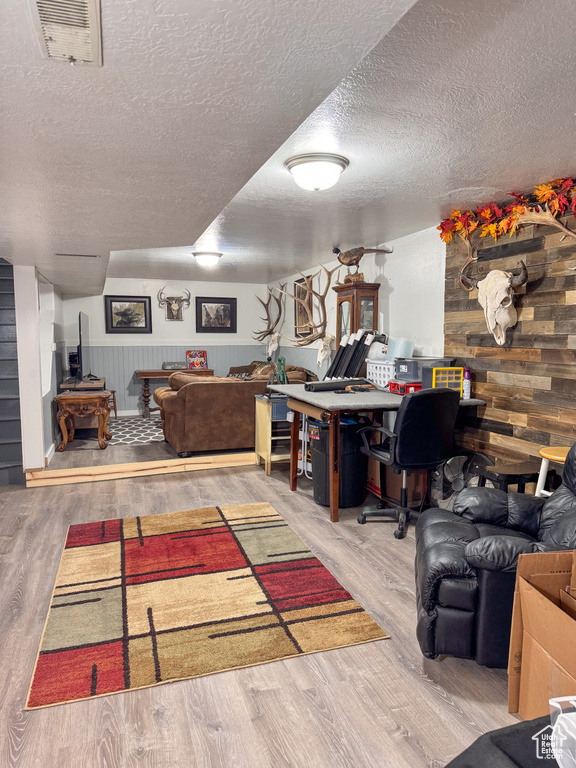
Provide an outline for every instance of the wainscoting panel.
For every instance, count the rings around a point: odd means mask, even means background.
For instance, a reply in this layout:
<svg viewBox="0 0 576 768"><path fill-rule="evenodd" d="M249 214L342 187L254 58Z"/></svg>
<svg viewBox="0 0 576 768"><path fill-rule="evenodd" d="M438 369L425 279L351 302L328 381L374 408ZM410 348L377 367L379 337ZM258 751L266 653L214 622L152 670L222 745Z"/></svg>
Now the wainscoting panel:
<svg viewBox="0 0 576 768"><path fill-rule="evenodd" d="M98 346L90 347L92 374L106 378L108 388L116 390L117 409L122 415L135 414L142 408L141 400L142 382L136 378L135 370L160 369L163 362L185 361L186 352L191 346L122 346ZM216 376L225 376L231 367L245 365L254 360L264 360L266 355L264 345L227 345L194 347L207 351L208 367L214 370ZM312 349L281 346L273 358L284 356L287 364L303 366L317 374L321 380L327 369L326 362L320 369L317 365L317 349ZM165 379L157 379L150 382L152 391L157 387L166 386L169 371ZM68 347L68 352L76 351L74 347Z"/></svg>
<svg viewBox="0 0 576 768"><path fill-rule="evenodd" d="M137 378L135 371L146 369L161 369L162 363L180 361L185 365L186 353L190 346L96 346L90 348L92 374L106 378L107 387L116 390L117 407L120 414L135 413L141 408L142 381ZM244 365L254 360L265 359L265 351L263 345L247 345L195 346L207 351L208 368L213 368L216 376L226 376L230 367ZM167 385L168 371L165 379L156 379L151 382L151 389Z"/></svg>

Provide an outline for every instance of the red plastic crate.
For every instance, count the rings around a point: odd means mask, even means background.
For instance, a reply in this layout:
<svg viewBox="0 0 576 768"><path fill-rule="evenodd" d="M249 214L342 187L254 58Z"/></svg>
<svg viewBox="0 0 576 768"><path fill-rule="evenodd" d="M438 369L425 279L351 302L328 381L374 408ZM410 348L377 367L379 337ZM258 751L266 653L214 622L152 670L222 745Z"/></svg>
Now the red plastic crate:
<svg viewBox="0 0 576 768"><path fill-rule="evenodd" d="M392 393L403 395L421 390L422 388L422 381L400 381L392 380L388 382L389 392Z"/></svg>

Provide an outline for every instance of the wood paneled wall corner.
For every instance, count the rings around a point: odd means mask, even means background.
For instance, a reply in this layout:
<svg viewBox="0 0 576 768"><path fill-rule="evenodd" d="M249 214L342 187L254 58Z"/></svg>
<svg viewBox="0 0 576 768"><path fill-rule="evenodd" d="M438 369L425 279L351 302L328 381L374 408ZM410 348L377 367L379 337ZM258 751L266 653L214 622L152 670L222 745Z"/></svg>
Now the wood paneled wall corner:
<svg viewBox="0 0 576 768"><path fill-rule="evenodd" d="M447 246L445 292L445 354L456 357L458 365L468 365L472 372L472 395L484 400L486 405L478 408L476 414L466 416L457 438L459 445L485 454L496 460L519 461L537 457L541 446L569 446L576 441L576 242L551 227L525 226L512 240L505 235L495 244L488 237L478 242L478 262L469 266L467 273L480 278L492 269L512 269L524 260L530 277L517 296L518 324L508 331L505 346L499 347L486 327L483 311L477 300L477 289L468 294L458 283L458 273L466 258L465 244L458 238ZM576 221L572 215L561 219L571 230L576 231Z"/></svg>

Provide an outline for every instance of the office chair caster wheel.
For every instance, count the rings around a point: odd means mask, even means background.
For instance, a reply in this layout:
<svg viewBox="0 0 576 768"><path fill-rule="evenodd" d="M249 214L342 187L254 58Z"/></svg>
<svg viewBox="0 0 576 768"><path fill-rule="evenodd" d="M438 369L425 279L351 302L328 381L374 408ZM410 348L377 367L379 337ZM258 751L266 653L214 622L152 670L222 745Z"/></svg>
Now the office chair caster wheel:
<svg viewBox="0 0 576 768"><path fill-rule="evenodd" d="M398 529L394 531L394 537L397 539L403 539L405 536L405 530L403 529Z"/></svg>
<svg viewBox="0 0 576 768"><path fill-rule="evenodd" d="M366 516L361 514L357 516L357 522L360 524L365 524L366 522Z"/></svg>

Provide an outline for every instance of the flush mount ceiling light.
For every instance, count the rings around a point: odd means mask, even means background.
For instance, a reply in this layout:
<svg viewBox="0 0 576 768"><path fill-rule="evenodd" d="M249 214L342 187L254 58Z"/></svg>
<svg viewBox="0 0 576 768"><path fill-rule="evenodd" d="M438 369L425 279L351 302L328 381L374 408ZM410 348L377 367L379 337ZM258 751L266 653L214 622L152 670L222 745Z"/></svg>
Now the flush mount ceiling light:
<svg viewBox="0 0 576 768"><path fill-rule="evenodd" d="M330 188L336 184L341 174L349 164L348 159L339 155L324 153L310 153L298 155L288 159L284 164L293 176L296 183L302 188L307 190L318 191Z"/></svg>
<svg viewBox="0 0 576 768"><path fill-rule="evenodd" d="M194 252L193 255L200 266L209 267L215 266L219 263L222 253L216 252L203 251L201 252Z"/></svg>

